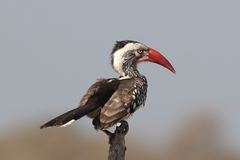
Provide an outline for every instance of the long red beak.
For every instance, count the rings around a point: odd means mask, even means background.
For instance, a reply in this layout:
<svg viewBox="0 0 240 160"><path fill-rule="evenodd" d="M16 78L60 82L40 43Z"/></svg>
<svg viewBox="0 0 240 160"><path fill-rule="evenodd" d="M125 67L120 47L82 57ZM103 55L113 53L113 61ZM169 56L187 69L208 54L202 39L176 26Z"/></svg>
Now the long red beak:
<svg viewBox="0 0 240 160"><path fill-rule="evenodd" d="M175 70L169 61L161 54L157 51L152 48L150 48L148 55L148 61L161 65L166 68L173 72L175 75L176 73L176 71Z"/></svg>

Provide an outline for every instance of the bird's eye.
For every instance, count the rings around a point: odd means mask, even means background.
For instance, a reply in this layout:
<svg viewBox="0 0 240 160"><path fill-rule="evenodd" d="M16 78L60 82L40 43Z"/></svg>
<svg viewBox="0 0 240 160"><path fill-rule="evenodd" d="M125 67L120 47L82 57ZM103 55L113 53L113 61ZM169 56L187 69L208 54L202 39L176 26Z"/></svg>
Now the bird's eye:
<svg viewBox="0 0 240 160"><path fill-rule="evenodd" d="M143 53L143 50L138 50L138 53L141 54Z"/></svg>

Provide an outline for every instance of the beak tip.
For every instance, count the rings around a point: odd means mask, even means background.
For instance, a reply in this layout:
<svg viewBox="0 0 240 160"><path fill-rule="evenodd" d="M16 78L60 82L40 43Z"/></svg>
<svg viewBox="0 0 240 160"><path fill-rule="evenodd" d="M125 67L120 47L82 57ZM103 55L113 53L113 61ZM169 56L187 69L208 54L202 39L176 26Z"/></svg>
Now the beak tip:
<svg viewBox="0 0 240 160"><path fill-rule="evenodd" d="M169 67L171 68L167 68L176 75L176 72L174 68L173 67Z"/></svg>
<svg viewBox="0 0 240 160"><path fill-rule="evenodd" d="M176 73L176 72L174 68L172 66L172 70L171 70L175 75Z"/></svg>

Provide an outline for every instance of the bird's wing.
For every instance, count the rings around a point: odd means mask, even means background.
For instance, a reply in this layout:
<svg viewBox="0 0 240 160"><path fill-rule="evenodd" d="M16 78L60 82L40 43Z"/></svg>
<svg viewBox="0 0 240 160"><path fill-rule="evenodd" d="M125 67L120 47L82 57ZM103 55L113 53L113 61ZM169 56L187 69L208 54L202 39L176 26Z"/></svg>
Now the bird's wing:
<svg viewBox="0 0 240 160"><path fill-rule="evenodd" d="M80 106L78 107L84 106L85 103L88 102L89 98L95 94L101 86L103 84L107 82L107 79L101 78L102 79L98 79L97 82L92 85L87 91L80 101L78 106ZM101 108L98 108L93 111L87 114L87 116L91 118L95 118L100 112Z"/></svg>
<svg viewBox="0 0 240 160"><path fill-rule="evenodd" d="M94 93L96 93L101 86L103 84L107 82L108 80L109 79L102 78L100 79L98 79L97 82L96 82L91 86L90 87L80 101L78 106L80 107L84 105L89 99L90 97L94 95Z"/></svg>
<svg viewBox="0 0 240 160"><path fill-rule="evenodd" d="M102 109L98 119L95 119L95 123L94 121L95 128L105 129L112 126L121 120L124 119L128 118L131 114L143 104L144 104L146 96L146 91L144 91L144 88L147 89L147 86L143 86L141 82L139 82L139 79L135 78L130 78L132 79L127 79L121 80L121 82L118 88L115 92L107 102ZM145 97L143 98L141 96L141 95ZM142 102L141 99L142 99L144 100Z"/></svg>
<svg viewBox="0 0 240 160"><path fill-rule="evenodd" d="M89 113L93 112L97 109L103 107L106 102L107 102L112 95L117 89L120 83L121 82L117 79L100 79L89 88L87 92L83 97L79 104L80 106L65 113L51 120L40 127L40 128L44 128L54 126L65 126L82 117Z"/></svg>
<svg viewBox="0 0 240 160"><path fill-rule="evenodd" d="M104 105L109 99L112 95L117 89L120 83L119 79L115 78L107 79L102 79L104 78L100 79L89 88L86 93L82 98L79 103L79 107L85 106L85 104L89 105L95 108L90 112L86 115L91 118L95 118L100 112L101 109Z"/></svg>

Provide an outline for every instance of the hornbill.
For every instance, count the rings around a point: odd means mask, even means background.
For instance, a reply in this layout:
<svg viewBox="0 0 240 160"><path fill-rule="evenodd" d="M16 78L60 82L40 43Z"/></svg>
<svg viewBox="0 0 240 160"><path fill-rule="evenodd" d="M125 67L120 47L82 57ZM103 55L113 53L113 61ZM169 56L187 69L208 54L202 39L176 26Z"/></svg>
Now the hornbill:
<svg viewBox="0 0 240 160"><path fill-rule="evenodd" d="M40 127L40 129L55 126L64 127L81 118L86 115L94 120L92 122L96 130L97 129L104 130L114 125L122 120L127 119L131 115L138 109L145 104L146 97L147 91L147 80L145 76L139 73L137 69L137 64L140 62L148 61L159 64L168 69L174 73L176 73L173 67L167 59L157 51L143 44L136 41L128 40L121 41L117 41L112 50L111 57L111 64L114 70L120 74L120 78L109 78L107 79L103 78L99 79L88 89L86 93L81 100L77 108L71 110L51 120Z"/></svg>

